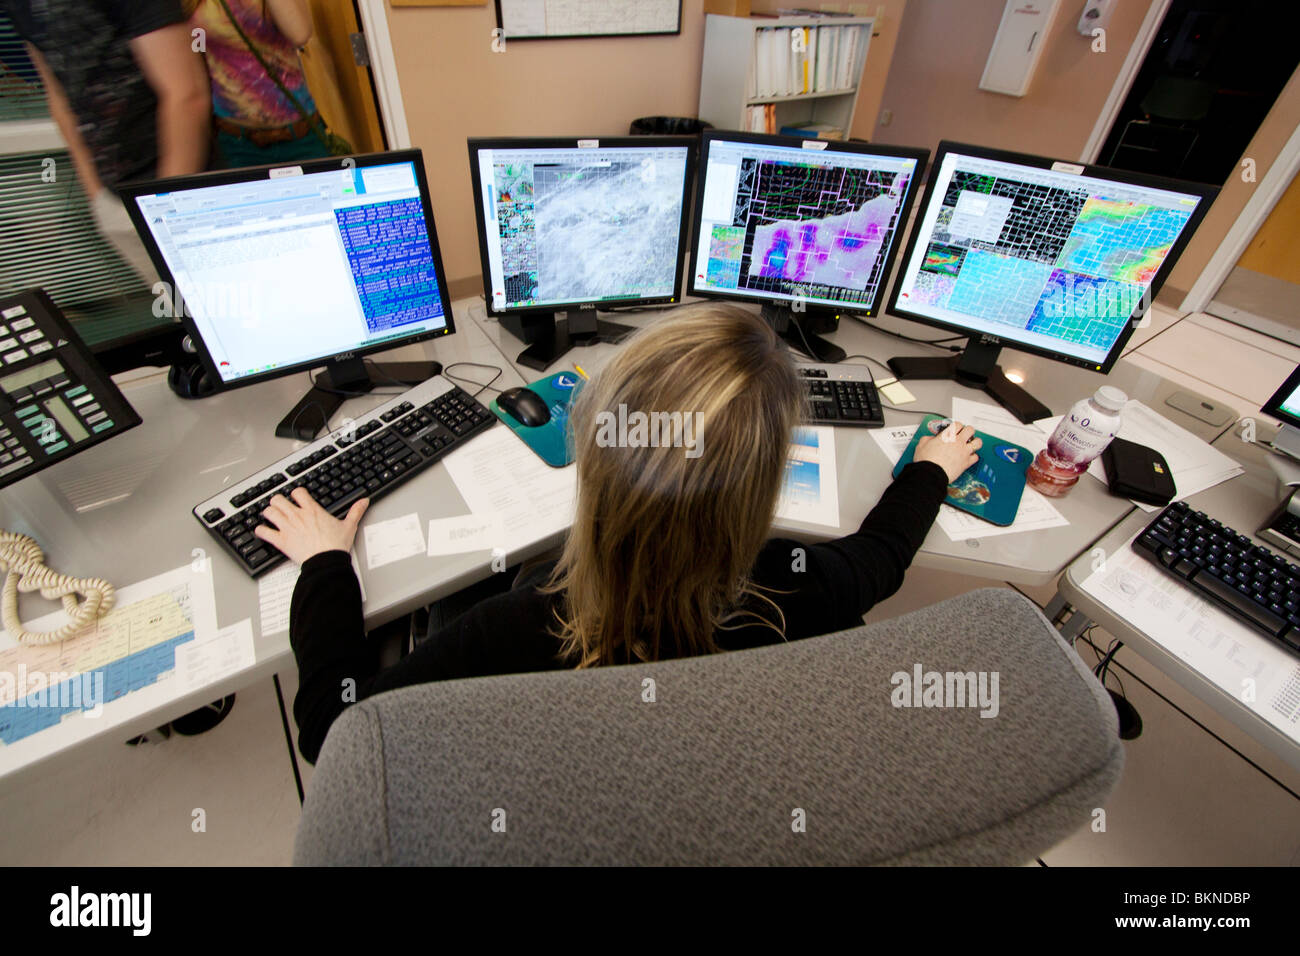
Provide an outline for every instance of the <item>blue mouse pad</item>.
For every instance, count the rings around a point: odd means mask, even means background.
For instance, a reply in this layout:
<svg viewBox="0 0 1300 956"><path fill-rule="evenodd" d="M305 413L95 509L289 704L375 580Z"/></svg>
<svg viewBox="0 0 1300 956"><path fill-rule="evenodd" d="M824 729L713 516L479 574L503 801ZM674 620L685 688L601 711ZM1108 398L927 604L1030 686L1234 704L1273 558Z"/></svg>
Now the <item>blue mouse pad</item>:
<svg viewBox="0 0 1300 956"><path fill-rule="evenodd" d="M578 373L570 371L557 373L527 385L528 389L536 393L549 407L551 418L546 424L538 426L524 426L501 408L495 398L489 404L489 409L545 462L552 467L564 467L573 461L573 450L568 425L571 400L581 389L583 380Z"/></svg>
<svg viewBox="0 0 1300 956"><path fill-rule="evenodd" d="M1004 526L1013 524L1025 486L1027 470L1034 456L1028 449L977 430L974 435L984 442L978 454L979 460L949 485L946 503L997 525ZM936 435L952 421L948 418L930 414L923 418L913 438L893 471L895 478L913 459L917 443L927 435Z"/></svg>

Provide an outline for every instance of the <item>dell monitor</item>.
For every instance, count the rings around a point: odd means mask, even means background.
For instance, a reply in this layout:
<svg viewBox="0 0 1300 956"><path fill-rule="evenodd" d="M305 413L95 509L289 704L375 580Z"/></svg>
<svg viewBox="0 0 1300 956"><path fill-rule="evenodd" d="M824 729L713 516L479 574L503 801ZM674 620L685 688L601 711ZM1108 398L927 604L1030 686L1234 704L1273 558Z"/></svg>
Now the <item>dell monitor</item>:
<svg viewBox="0 0 1300 956"><path fill-rule="evenodd" d="M1218 192L1214 187L944 141L940 143L928 178L924 206L910 235L888 307L889 313L970 337L964 352L950 358L898 357L888 363L899 378L951 378L986 391L1026 423L1052 413L1002 373L996 358L1004 345L1103 373L1109 372Z"/></svg>
<svg viewBox="0 0 1300 956"><path fill-rule="evenodd" d="M694 246L689 290L693 294L762 304L764 317L790 345L819 361L839 362L845 352L815 333L833 331L842 313L877 316L926 158L928 150L711 130L704 134L700 159L702 173L693 219Z"/></svg>
<svg viewBox="0 0 1300 956"><path fill-rule="evenodd" d="M454 332L421 152L415 149L217 172L132 184L121 189L127 209L164 282L176 293L174 305L195 345L206 374L217 389L238 387L324 366L312 389L276 428L277 435L310 441L345 399L375 386L362 356ZM415 385L440 371L436 361L375 365L381 383Z"/></svg>
<svg viewBox="0 0 1300 956"><path fill-rule="evenodd" d="M631 328L597 319L599 309L678 303L683 268L685 213L693 173L694 137L630 137L606 139L471 138L468 144L487 309L503 327L529 345L516 360L542 371L578 342L612 341L630 332Z"/></svg>

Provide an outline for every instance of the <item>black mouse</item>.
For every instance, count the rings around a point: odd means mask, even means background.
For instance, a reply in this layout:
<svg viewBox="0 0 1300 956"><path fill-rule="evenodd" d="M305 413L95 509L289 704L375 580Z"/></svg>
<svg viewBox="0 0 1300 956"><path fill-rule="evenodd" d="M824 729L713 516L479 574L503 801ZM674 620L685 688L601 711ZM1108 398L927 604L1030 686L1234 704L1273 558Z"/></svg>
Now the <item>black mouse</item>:
<svg viewBox="0 0 1300 956"><path fill-rule="evenodd" d="M1135 707L1123 696L1108 688L1109 693L1114 703L1119 719L1119 737L1124 740L1130 740L1135 739L1141 735L1143 726L1141 718Z"/></svg>
<svg viewBox="0 0 1300 956"><path fill-rule="evenodd" d="M504 411L522 425L528 427L537 427L546 424L551 419L550 409L544 400L536 393L526 387L517 387L503 391L497 399L498 407Z"/></svg>

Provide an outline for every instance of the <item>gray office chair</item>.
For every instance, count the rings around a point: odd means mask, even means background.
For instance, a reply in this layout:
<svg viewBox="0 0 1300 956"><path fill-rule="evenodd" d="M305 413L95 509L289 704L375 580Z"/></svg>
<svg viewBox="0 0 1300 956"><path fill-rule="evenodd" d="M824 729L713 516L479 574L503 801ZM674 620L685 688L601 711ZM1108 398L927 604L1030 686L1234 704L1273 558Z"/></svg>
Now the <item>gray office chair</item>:
<svg viewBox="0 0 1300 956"><path fill-rule="evenodd" d="M1123 761L1114 708L1105 691L1032 603L1008 588L979 590L897 619L790 644L645 665L459 680L390 691L352 706L331 728L310 784L294 851L298 865L346 864L1014 864L1028 862L1089 821L1120 777ZM895 707L896 672L912 676L918 663L923 671L998 672L997 716L981 717L979 708Z"/></svg>

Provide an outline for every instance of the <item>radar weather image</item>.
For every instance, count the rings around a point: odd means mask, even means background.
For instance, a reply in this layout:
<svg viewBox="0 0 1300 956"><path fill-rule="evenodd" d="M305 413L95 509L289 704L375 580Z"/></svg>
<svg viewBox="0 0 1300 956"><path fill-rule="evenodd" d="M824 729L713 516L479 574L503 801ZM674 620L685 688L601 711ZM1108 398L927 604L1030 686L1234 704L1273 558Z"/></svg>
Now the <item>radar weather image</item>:
<svg viewBox="0 0 1300 956"><path fill-rule="evenodd" d="M897 240L904 201L915 170L915 161L890 158L876 162L850 154L817 154L796 148L746 150L747 155L730 156L715 143L716 157L710 157L696 283L707 291L747 292L761 298L797 298L866 310L876 300L886 276L890 249Z"/></svg>

